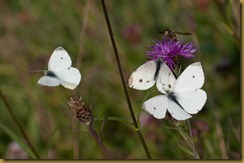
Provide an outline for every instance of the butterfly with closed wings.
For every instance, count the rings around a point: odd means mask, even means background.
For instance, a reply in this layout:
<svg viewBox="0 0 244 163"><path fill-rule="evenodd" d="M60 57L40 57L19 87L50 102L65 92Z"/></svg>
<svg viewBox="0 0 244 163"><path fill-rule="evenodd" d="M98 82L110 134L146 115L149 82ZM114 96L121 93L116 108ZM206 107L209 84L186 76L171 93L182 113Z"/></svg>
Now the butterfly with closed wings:
<svg viewBox="0 0 244 163"><path fill-rule="evenodd" d="M166 71L166 64L165 64L160 61L156 61L150 60L152 61L148 61L144 64L140 66L137 70L132 73L128 81L129 85L129 87L139 90L146 90L153 86L157 80L157 85L160 84L157 79L158 79L159 76L163 75Z"/></svg>
<svg viewBox="0 0 244 163"><path fill-rule="evenodd" d="M202 67L200 62L196 62L188 66L178 78L177 80L172 72L169 67L165 66L165 74L160 76L159 77L157 83L157 89L165 95L159 95L152 98L144 102L142 108L154 116L155 118L160 119L164 118L167 111L169 112L174 119L179 120L185 120L193 117L189 114L195 114L199 112L203 107L207 99L207 95L204 90L200 89L204 83L204 75Z"/></svg>
<svg viewBox="0 0 244 163"><path fill-rule="evenodd" d="M61 47L57 47L52 54L48 63L48 70L45 70L44 72L44 76L43 76L39 79L37 83L41 85L48 86L52 87L60 85L60 84L66 88L71 89L75 89L79 84L81 79L81 75L78 69L77 68L71 67L72 62L70 57L66 50Z"/></svg>

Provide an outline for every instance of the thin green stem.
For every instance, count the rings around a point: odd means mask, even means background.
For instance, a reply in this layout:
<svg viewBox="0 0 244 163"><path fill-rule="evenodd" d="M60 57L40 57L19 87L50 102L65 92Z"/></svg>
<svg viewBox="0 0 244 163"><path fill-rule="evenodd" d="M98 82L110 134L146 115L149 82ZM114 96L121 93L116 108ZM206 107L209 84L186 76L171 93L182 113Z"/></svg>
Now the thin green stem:
<svg viewBox="0 0 244 163"><path fill-rule="evenodd" d="M139 128L138 127L137 134L138 136L141 141L141 143L143 147L148 159L152 159L149 151L145 142L142 134Z"/></svg>
<svg viewBox="0 0 244 163"><path fill-rule="evenodd" d="M229 19L227 15L228 11L227 12L226 6L230 5L234 5L232 4L227 4L231 2L229 2L227 3L220 0L215 0L212 2L214 2L217 7L217 8L223 19L223 23L225 23L231 31L229 31L230 33L233 37L238 48L240 49L240 37L238 33L238 29L239 31L240 29L239 25L234 25L233 19Z"/></svg>
<svg viewBox="0 0 244 163"><path fill-rule="evenodd" d="M119 72L123 87L127 102L130 113L134 124L137 129L138 127L138 125L135 117L134 112L132 108L132 106L129 95L126 85L126 83L124 77L122 68L120 60L118 53L118 52L115 40L110 23L107 11L104 0L101 0L104 13L108 29L109 33L113 48L116 59L117 64L118 66Z"/></svg>
<svg viewBox="0 0 244 163"><path fill-rule="evenodd" d="M0 88L0 94L1 98L3 101L14 122L16 124L22 135L31 149L33 153L37 159L40 159L40 156L39 155L32 144L31 143L26 133L25 132L25 131L20 122L14 113L13 110L3 94Z"/></svg>
<svg viewBox="0 0 244 163"><path fill-rule="evenodd" d="M123 85L123 89L125 94L128 106L132 120L136 129L137 129L137 133L140 140L143 146L144 150L145 151L148 158L148 159L152 159L151 158L150 154L143 137L140 131L139 126L136 120L136 119L132 106L131 102L127 88L123 73L123 72L120 60L118 53L118 52L115 40L110 23L106 7L104 0L101 0L102 6L104 12L105 18L109 33L113 48L116 59L116 60L118 67L122 84Z"/></svg>
<svg viewBox="0 0 244 163"><path fill-rule="evenodd" d="M187 120L188 126L188 133L187 131L184 125L184 128L180 122L176 122L174 123L178 131L185 140L186 142L192 150L192 152L195 160L196 159L200 159L199 155L196 150L195 148L195 144L194 144L192 132L189 120Z"/></svg>
<svg viewBox="0 0 244 163"><path fill-rule="evenodd" d="M199 156L196 151L194 142L191 128L190 122L191 121L187 120L189 132L192 143L192 149L194 154L194 158L197 159L199 159Z"/></svg>
<svg viewBox="0 0 244 163"><path fill-rule="evenodd" d="M112 159L113 157L112 156L104 145L102 141L102 139L93 128L92 124L88 125L87 127L91 136L96 140L104 154L108 157L106 158Z"/></svg>

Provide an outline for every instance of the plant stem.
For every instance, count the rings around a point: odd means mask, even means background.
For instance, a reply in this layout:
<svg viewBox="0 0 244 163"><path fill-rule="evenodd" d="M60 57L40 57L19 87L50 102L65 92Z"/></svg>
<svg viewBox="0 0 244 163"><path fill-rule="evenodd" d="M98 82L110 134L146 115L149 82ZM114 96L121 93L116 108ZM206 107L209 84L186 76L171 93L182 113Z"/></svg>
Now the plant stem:
<svg viewBox="0 0 244 163"><path fill-rule="evenodd" d="M102 4L105 17L109 33L113 48L116 59L116 60L118 67L122 83L123 87L127 102L132 119L136 128L138 128L138 124L137 124L136 120L132 107L129 95L126 87L126 83L124 77L122 67L120 62L120 58L119 57L117 48L114 36L112 30L107 12L107 11L104 0L101 0Z"/></svg>
<svg viewBox="0 0 244 163"><path fill-rule="evenodd" d="M128 106L133 123L136 129L137 129L137 133L140 140L143 146L144 150L145 151L148 158L148 159L152 159L151 158L150 154L143 137L140 131L139 126L136 120L136 119L132 106L129 95L126 85L126 84L123 73L122 67L121 65L115 40L110 23L106 7L104 0L101 0L102 6L104 12L105 18L109 33L113 48L116 59L116 60L118 67L122 84L123 85L123 89L125 94Z"/></svg>
<svg viewBox="0 0 244 163"><path fill-rule="evenodd" d="M179 122L174 123L178 131L185 140L187 144L188 144L191 149L192 147L194 159L200 159L199 155L196 150L195 147L195 145L193 139L192 131L191 129L189 120L187 120L188 126L188 128L189 132L186 131L185 127L186 126L182 127L182 124Z"/></svg>
<svg viewBox="0 0 244 163"><path fill-rule="evenodd" d="M21 124L16 116L13 111L13 110L3 94L2 93L1 88L0 90L0 94L1 98L3 101L14 122L16 124L20 131L22 135L26 141L29 146L36 157L38 159L40 159L40 156L39 155L32 144L31 143Z"/></svg>
<svg viewBox="0 0 244 163"><path fill-rule="evenodd" d="M96 140L99 145L101 149L104 153L109 159L112 159L112 156L111 155L106 148L103 143L101 137L98 136L97 132L93 129L92 124L91 124L87 126L89 130L90 135Z"/></svg>
<svg viewBox="0 0 244 163"><path fill-rule="evenodd" d="M199 156L196 151L194 142L191 128L190 122L191 121L187 120L189 132L192 143L191 142L192 146L192 151L193 149L194 157L195 159L199 159Z"/></svg>

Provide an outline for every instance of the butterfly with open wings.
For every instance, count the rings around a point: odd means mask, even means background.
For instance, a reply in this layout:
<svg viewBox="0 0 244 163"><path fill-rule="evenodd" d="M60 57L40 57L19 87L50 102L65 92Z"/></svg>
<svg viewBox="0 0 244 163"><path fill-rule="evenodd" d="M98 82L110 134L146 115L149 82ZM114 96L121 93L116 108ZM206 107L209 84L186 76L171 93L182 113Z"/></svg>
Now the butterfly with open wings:
<svg viewBox="0 0 244 163"><path fill-rule="evenodd" d="M154 116L155 118L160 119L164 118L167 111L169 112L174 119L179 120L185 120L191 118L191 114L195 114L199 112L203 107L207 99L207 95L204 90L200 89L204 83L204 75L202 67L200 62L196 62L188 66L178 78L177 80L174 75L170 69L165 65L164 71L164 75L160 75L157 82L157 89L164 95L159 95L152 98L143 103L142 108Z"/></svg>

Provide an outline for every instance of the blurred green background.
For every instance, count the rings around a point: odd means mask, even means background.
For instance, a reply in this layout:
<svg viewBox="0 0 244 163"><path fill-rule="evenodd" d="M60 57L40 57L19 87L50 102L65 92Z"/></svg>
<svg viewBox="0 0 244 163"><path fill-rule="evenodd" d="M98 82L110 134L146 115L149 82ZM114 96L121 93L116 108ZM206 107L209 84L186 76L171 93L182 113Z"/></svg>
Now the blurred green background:
<svg viewBox="0 0 244 163"><path fill-rule="evenodd" d="M120 78L103 13L100 0L43 0L39 1L29 0L0 0L0 87L28 135L33 145L43 159L106 159L96 142L88 133L84 126L75 121L67 103L71 97L78 96L82 97L87 106L92 106L95 119L112 116L131 121ZM208 93L208 98L203 110L190 119L197 153L204 159L240 159L241 155L240 134L241 119L240 96L240 2L236 0L191 0L187 1L171 0L122 0L118 1L105 0L114 33L126 80L127 80L132 72L146 61L145 52L153 40L162 38L158 32L168 28L181 32L190 32L192 36L178 35L180 41L187 42L194 41L198 48L195 58L188 59L180 58L183 69L193 62L198 61L202 63L205 75L205 82L203 89ZM157 120L142 110L140 117L141 130L153 159L193 159L192 155L187 152L191 150L183 138L168 120ZM79 68L82 75L81 84L73 91L60 87L51 88L37 85L37 81L44 73L29 73L33 70L44 70L53 51L57 46L62 46L70 54L74 66ZM116 159L147 159L142 146L134 130L123 123L106 120L104 124L102 137L106 147ZM2 100L0 100L0 141L0 158L32 158L12 144L17 141L25 142ZM159 93L155 87L146 91L139 91L128 88L134 110L138 115L141 110L142 102ZM94 128L99 131L103 122L95 121Z"/></svg>

